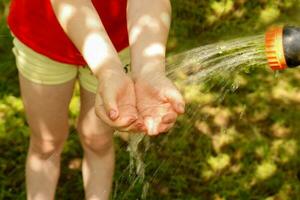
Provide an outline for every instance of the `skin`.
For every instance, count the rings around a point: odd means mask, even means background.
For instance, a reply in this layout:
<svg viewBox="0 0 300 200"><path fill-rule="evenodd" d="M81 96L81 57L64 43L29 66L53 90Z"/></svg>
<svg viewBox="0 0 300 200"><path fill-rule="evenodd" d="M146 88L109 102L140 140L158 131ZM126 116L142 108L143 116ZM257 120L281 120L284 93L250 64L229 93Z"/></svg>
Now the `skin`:
<svg viewBox="0 0 300 200"><path fill-rule="evenodd" d="M184 113L184 100L174 85L165 75L165 49L170 23L171 6L169 0L128 0L127 17L131 51L132 71L131 77L124 72L119 57L110 40L98 15L90 0L52 0L51 3L57 18L62 28L84 57L94 75L98 78L99 82L97 94L93 94L81 88L81 109L77 127L84 150L83 167L83 178L87 200L109 199L114 168L114 153L112 141L112 134L114 130L137 132L143 132L149 135L156 135L168 131L174 124L178 115ZM74 80L59 85L49 86L34 84L20 75L21 90L29 125L32 132L26 167L27 196L29 200L35 200L54 199L56 185L59 175L60 154L64 142L68 135L68 107L73 90Z"/></svg>
<svg viewBox="0 0 300 200"><path fill-rule="evenodd" d="M174 85L165 75L165 56L167 39L170 26L171 6L169 0L155 0L151 1L145 0L128 0L127 17L131 51L132 73L135 86L136 97L138 113L143 120L146 132L149 135L157 135L163 132L167 132L174 124L178 114L182 114L184 111L184 100Z"/></svg>
<svg viewBox="0 0 300 200"><path fill-rule="evenodd" d="M57 86L45 86L32 83L21 75L19 78L22 98L28 123L31 131L30 144L27 157L26 168L27 199L54 199L54 194L60 170L60 154L62 150L63 144L68 135L68 107L72 94L74 84L74 80L68 82ZM49 172L51 172L51 176L49 176Z"/></svg>

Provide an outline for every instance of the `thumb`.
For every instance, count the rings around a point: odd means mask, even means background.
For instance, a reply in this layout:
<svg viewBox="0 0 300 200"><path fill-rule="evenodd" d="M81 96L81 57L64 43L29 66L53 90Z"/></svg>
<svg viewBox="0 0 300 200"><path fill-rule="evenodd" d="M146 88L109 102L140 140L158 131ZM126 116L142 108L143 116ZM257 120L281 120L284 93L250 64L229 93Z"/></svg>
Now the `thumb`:
<svg viewBox="0 0 300 200"><path fill-rule="evenodd" d="M116 90L105 90L102 94L102 96L104 108L109 118L114 121L115 120L119 117L119 111L117 103L117 94Z"/></svg>
<svg viewBox="0 0 300 200"><path fill-rule="evenodd" d="M165 95L166 99L170 102L174 110L179 114L183 114L185 109L185 105L184 100L182 96L178 90L176 89L169 89L165 91Z"/></svg>

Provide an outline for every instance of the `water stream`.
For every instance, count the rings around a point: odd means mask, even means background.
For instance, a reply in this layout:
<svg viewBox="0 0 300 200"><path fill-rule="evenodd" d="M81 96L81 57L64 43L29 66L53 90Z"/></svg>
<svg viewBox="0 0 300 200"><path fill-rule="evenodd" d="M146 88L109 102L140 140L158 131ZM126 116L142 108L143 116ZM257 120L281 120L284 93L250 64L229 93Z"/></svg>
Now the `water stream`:
<svg viewBox="0 0 300 200"><path fill-rule="evenodd" d="M167 75L181 90L194 85L199 86L199 90L203 90L207 92L216 85L221 86L219 90L219 101L223 100L228 91L235 91L239 85L232 82L232 77L233 77L240 72L250 67L265 67L267 63L264 46L264 35L257 35L211 44L199 47L171 56L167 58L166 63ZM130 157L130 162L128 168L123 171L128 170L129 174L128 180L130 183L127 190L120 193L118 191L118 186L116 182L112 197L114 199L128 199L127 196L136 184L142 184L140 199L147 199L147 194L150 188L150 184L146 177L147 171L147 167L144 159L147 152L151 145L149 138L143 134L129 134L128 150ZM198 119L197 112L187 110L192 117L192 119ZM201 108L202 104L198 106ZM189 126L192 127L193 123Z"/></svg>
<svg viewBox="0 0 300 200"><path fill-rule="evenodd" d="M199 90L204 88L200 86L206 85L204 87L207 92L216 85L220 85L219 97L219 101L222 101L228 91L234 91L238 88L238 84L232 82L233 77L238 73L243 70L250 67L265 67L267 64L265 53L264 39L264 35L259 35L257 36L253 36L241 38L203 46L196 48L168 57L166 63L167 75L171 80L175 82L179 89L183 89L193 85L199 86ZM143 158L149 147L149 138L141 134L131 134L129 138L128 150L130 155L130 172L132 180L131 181L131 188L136 182L141 181L143 184L141 199L146 199L149 188L149 182L145 179L146 167ZM192 119L197 119L197 112L191 111ZM125 192L123 198L113 197L117 199L123 199L126 194ZM143 145L143 149L139 147Z"/></svg>

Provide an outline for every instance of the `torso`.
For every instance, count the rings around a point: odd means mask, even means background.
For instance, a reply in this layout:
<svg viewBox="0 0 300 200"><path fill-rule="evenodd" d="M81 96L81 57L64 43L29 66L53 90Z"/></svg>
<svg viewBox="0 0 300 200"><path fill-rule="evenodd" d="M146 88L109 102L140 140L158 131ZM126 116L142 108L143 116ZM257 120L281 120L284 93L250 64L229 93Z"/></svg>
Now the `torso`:
<svg viewBox="0 0 300 200"><path fill-rule="evenodd" d="M55 16L49 0L12 0L11 3L10 12L8 18L8 24L13 34L22 42L35 51L55 60L60 62L78 65L84 65L86 64L80 53L66 35L60 26ZM94 5L109 36L117 51L120 51L129 45L128 38L126 16L126 8L127 0L92 0Z"/></svg>

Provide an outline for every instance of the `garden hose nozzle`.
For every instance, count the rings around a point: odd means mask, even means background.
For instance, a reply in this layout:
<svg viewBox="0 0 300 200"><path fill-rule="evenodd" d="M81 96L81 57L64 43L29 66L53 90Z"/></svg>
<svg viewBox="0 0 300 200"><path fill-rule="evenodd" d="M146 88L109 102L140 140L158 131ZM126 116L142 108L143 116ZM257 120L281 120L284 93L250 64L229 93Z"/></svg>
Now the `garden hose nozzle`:
<svg viewBox="0 0 300 200"><path fill-rule="evenodd" d="M277 27L272 27L268 29L265 35L265 39L266 53L269 66L274 70L282 70L286 68L291 68L296 67L300 65L300 27L288 26L279 26Z"/></svg>

